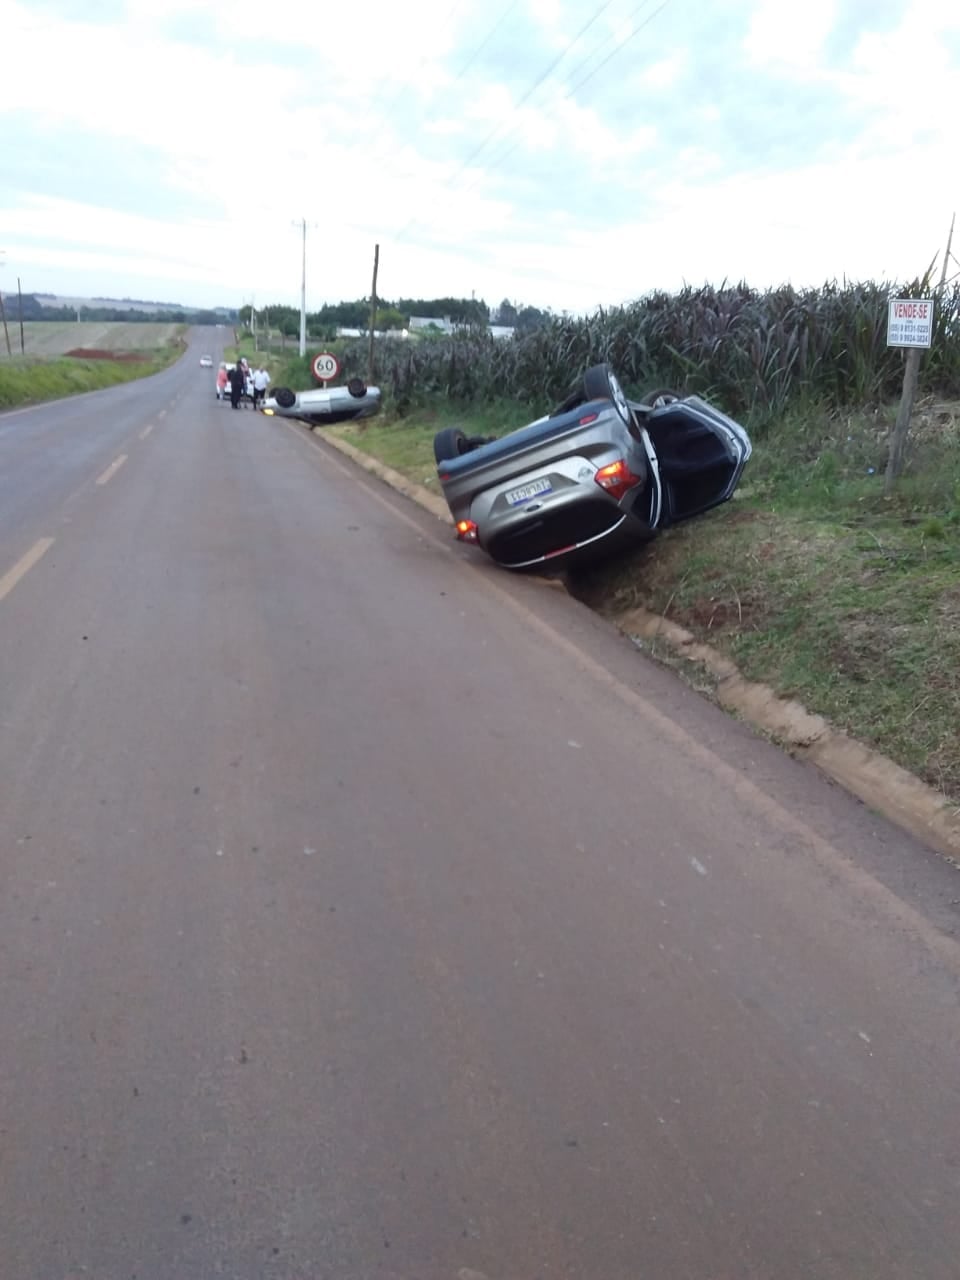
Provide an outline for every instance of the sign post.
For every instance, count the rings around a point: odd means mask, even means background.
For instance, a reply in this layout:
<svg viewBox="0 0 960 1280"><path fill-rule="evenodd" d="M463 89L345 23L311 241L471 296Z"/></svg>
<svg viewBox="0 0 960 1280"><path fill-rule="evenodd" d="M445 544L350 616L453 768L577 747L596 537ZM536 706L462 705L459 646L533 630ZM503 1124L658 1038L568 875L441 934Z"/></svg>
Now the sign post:
<svg viewBox="0 0 960 1280"><path fill-rule="evenodd" d="M891 438L885 477L884 493L890 495L902 469L906 442L917 387L921 353L932 345L934 310L934 299L910 299L899 298L888 300L887 346L907 349L901 400Z"/></svg>
<svg viewBox="0 0 960 1280"><path fill-rule="evenodd" d="M328 382L332 381L337 378L340 372L340 365L336 356L328 352L322 352L315 356L311 365L311 370L316 381L320 382L325 389Z"/></svg>

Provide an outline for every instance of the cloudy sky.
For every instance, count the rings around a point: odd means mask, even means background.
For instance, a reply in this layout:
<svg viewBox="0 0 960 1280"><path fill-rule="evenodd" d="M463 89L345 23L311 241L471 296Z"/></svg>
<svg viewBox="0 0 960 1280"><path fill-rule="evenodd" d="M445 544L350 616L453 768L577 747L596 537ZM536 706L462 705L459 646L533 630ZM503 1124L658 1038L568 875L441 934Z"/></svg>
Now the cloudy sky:
<svg viewBox="0 0 960 1280"><path fill-rule="evenodd" d="M0 287L65 294L131 296L205 305L299 301L301 240L294 220L307 219L307 306L368 293L374 243L381 244L380 293L386 296L470 295L580 311L688 282L817 283L828 277L900 278L919 274L942 245L960 195L960 4L955 0L348 0L230 0L0 0L3 47L0 101Z"/></svg>

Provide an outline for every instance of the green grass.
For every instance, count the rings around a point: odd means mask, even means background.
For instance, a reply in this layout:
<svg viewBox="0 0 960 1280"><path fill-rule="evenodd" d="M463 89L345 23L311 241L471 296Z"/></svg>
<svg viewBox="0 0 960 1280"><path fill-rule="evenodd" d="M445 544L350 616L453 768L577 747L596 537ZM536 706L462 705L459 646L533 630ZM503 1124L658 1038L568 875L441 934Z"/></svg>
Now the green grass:
<svg viewBox="0 0 960 1280"><path fill-rule="evenodd" d="M43 360L17 360L0 362L0 410L48 401L84 392L101 389L148 376L169 366L180 354L179 348L170 348L162 352L144 353L145 359L135 362L117 362L110 360L89 360L66 358Z"/></svg>
<svg viewBox="0 0 960 1280"><path fill-rule="evenodd" d="M256 350L252 339L242 339L239 343L224 347L223 360L234 363L239 357L245 357L251 369L256 369L262 362L270 374L272 387L285 386L301 389L316 386L309 368L309 358L298 357L296 341L287 343L287 352Z"/></svg>
<svg viewBox="0 0 960 1280"><path fill-rule="evenodd" d="M433 435L446 426L462 426L469 434L488 435L501 434L523 424L516 407L506 402L466 414L441 401L435 406L422 408L408 417L398 418L385 415L330 429L329 433L336 434L433 492L440 493L433 451Z"/></svg>
<svg viewBox="0 0 960 1280"><path fill-rule="evenodd" d="M679 623L734 658L746 676L766 682L897 761L957 801L960 795L960 406L927 400L916 410L907 470L892 499L883 497L884 440L895 410L837 416L807 408L754 435L755 451L736 499L706 517L668 531L640 552L577 575L570 590L611 618L639 605ZM438 492L431 440L440 427L458 424L470 433L495 434L523 423L525 411L505 405L466 415L438 399L437 406L395 420L385 417L333 430L413 480Z"/></svg>
<svg viewBox="0 0 960 1280"><path fill-rule="evenodd" d="M27 355L0 358L0 410L32 404L108 387L148 376L169 366L182 354L187 326L182 324L71 322L24 322ZM67 350L82 349L136 356L128 360L101 359L65 356ZM11 328L11 339L20 334Z"/></svg>
<svg viewBox="0 0 960 1280"><path fill-rule="evenodd" d="M32 359L37 357L48 358L62 356L74 349L151 352L163 349L187 331L187 325L145 322L53 321L24 321L25 356ZM20 359L20 328L8 314L8 325L14 361ZM8 361L6 346L0 338L0 369Z"/></svg>
<svg viewBox="0 0 960 1280"><path fill-rule="evenodd" d="M890 500L883 496L883 436L888 416L813 417L785 422L775 437L759 440L739 497L705 518L671 530L635 556L579 577L575 590L611 617L639 605L679 623L734 658L746 676L766 682L897 761L954 799L960 798L960 410L949 405L919 411L909 470Z"/></svg>

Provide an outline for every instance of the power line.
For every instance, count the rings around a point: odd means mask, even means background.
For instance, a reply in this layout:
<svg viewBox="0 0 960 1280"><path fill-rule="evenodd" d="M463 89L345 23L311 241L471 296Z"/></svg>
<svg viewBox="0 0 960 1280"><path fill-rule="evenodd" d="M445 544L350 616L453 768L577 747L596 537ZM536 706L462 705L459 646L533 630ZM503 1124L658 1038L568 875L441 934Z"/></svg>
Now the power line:
<svg viewBox="0 0 960 1280"><path fill-rule="evenodd" d="M615 0L603 0L588 20L528 88L519 100L511 107L514 111L522 107L551 74L567 54L610 6ZM473 161L503 127L502 118L473 150L447 181L451 184ZM418 220L415 216L410 219L394 239L398 243Z"/></svg>
<svg viewBox="0 0 960 1280"><path fill-rule="evenodd" d="M480 54L484 50L505 20L517 6L518 0L511 0L482 41L478 44L454 79L452 84L457 84Z"/></svg>
<svg viewBox="0 0 960 1280"><path fill-rule="evenodd" d="M594 59L615 37L607 36L572 68L571 74L576 75ZM488 159L488 166L498 167L516 151L522 142L522 137L518 137L516 141L500 152ZM568 89L565 93L544 105L548 108L557 108L576 91ZM628 20L632 19L650 4L652 0L642 0L628 16ZM501 144L506 142L521 129L519 120L501 139ZM469 191L475 188L484 178L482 173L470 182L464 190ZM615 44L614 53L618 52L620 48L634 33Z"/></svg>
<svg viewBox="0 0 960 1280"><path fill-rule="evenodd" d="M410 76L406 76L399 88L394 93L387 95L375 95L367 106L367 114L371 114L376 110L391 110L409 91ZM461 0L448 8L446 19L440 26L439 34L444 35L452 28L456 19L464 9L468 7L470 0ZM414 65L414 76L429 61L430 54L425 51Z"/></svg>
<svg viewBox="0 0 960 1280"><path fill-rule="evenodd" d="M615 47L613 51L567 93L561 101L573 95L586 84L644 29L670 4L672 0L663 0L659 7L634 29ZM639 5L638 9L644 7Z"/></svg>
<svg viewBox="0 0 960 1280"><path fill-rule="evenodd" d="M561 96L549 103L554 109L565 102L574 98L577 92L591 80L670 4L672 0L663 0L659 6L615 45L612 51L586 75ZM495 163L497 167L503 165L516 151L522 144L523 138L518 138L507 150L496 156ZM473 190L483 181L484 175L480 174L463 188L461 194L466 194ZM608 41L604 42L579 64L579 68L584 66ZM629 15L633 17L649 5L649 0L645 0ZM502 141L506 141L510 134L508 133ZM516 132L516 126L510 133Z"/></svg>
<svg viewBox="0 0 960 1280"><path fill-rule="evenodd" d="M488 32L469 54L467 60L447 87L451 88L459 83L474 62L518 4L520 0L511 0ZM375 97L368 110L369 115L378 110L388 115L408 92L408 86L406 82L397 92L388 99L381 99L379 103ZM369 158L368 163L375 164L389 152L392 146L392 139L379 143ZM471 0L461 0L460 5L454 5L450 10L442 31L452 28L454 20L465 7L469 4ZM421 112L416 121L416 126L423 126L428 112ZM416 65L418 69L428 61L425 54Z"/></svg>

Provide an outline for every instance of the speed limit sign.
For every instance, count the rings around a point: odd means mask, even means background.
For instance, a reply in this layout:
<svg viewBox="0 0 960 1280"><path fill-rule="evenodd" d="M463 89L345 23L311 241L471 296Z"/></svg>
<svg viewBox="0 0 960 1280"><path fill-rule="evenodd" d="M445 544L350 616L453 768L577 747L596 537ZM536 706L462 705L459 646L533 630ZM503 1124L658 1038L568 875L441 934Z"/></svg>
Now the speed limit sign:
<svg viewBox="0 0 960 1280"><path fill-rule="evenodd" d="M340 371L340 366L336 356L328 352L322 352L314 357L312 364L312 371L316 380L324 383L336 379Z"/></svg>

